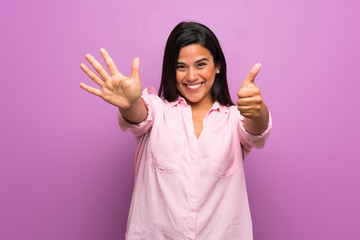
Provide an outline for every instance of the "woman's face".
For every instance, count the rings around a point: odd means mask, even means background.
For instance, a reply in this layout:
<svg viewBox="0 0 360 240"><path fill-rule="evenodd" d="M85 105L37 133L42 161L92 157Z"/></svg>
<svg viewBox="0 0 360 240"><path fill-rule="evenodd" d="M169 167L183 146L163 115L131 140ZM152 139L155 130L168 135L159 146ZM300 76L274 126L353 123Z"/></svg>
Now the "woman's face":
<svg viewBox="0 0 360 240"><path fill-rule="evenodd" d="M176 72L177 88L181 95L186 99L188 104L192 105L197 104L213 104L213 99L211 95L211 89L215 80L216 73L219 69L215 66L213 57L209 50L205 48L198 44L192 44L181 48L177 62Z"/></svg>

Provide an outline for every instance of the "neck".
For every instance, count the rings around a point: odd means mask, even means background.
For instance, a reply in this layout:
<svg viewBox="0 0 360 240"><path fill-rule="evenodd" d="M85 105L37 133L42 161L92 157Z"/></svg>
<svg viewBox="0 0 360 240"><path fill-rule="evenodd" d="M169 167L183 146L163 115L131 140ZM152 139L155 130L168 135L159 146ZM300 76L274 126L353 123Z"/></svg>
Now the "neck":
<svg viewBox="0 0 360 240"><path fill-rule="evenodd" d="M214 101L212 97L211 97L207 99L203 99L199 102L194 103L189 101L186 99L187 104L191 106L192 111L195 111L208 112L213 105L214 103Z"/></svg>

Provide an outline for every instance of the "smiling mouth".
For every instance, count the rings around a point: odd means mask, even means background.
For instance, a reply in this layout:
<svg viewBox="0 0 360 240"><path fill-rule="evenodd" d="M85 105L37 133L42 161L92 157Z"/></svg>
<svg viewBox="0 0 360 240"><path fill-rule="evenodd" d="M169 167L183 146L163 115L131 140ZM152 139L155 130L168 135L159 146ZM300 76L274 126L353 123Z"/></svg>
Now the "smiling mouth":
<svg viewBox="0 0 360 240"><path fill-rule="evenodd" d="M196 89L200 87L203 83L202 81L201 83L195 84L184 84L185 86L191 89Z"/></svg>

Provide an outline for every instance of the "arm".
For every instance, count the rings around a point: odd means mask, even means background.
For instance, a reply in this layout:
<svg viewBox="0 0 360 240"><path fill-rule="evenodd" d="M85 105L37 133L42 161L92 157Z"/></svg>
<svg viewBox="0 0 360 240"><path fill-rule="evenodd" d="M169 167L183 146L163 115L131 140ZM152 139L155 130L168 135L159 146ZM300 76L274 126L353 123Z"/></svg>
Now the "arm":
<svg viewBox="0 0 360 240"><path fill-rule="evenodd" d="M88 92L100 97L111 104L118 107L121 114L130 122L137 123L144 121L147 116L147 109L141 97L141 84L139 74L139 59L135 58L132 63L131 77L127 77L121 74L110 56L105 49L101 48L100 52L105 61L110 73L110 75L95 58L89 54L86 54L85 57L95 69L99 75L96 74L92 71L83 63L80 66L83 71L96 83L102 88L100 89L94 88L84 83L80 83L80 87L81 87Z"/></svg>
<svg viewBox="0 0 360 240"><path fill-rule="evenodd" d="M260 70L261 64L258 63L254 65L249 74L243 82L241 87L238 93L238 97L237 101L238 109L245 118L244 126L246 131L254 135L258 135L264 132L268 126L269 120L269 112L267 107L263 101L261 95L259 88L255 85L254 81L256 76Z"/></svg>

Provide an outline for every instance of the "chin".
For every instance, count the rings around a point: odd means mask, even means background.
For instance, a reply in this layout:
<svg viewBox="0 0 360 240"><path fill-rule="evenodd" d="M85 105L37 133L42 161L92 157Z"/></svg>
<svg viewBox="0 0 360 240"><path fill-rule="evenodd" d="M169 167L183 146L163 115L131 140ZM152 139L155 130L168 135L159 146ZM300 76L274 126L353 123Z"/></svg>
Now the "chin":
<svg viewBox="0 0 360 240"><path fill-rule="evenodd" d="M186 98L187 100L188 101L192 103L197 103L201 101L201 99L194 97L196 98L193 97L191 98Z"/></svg>

